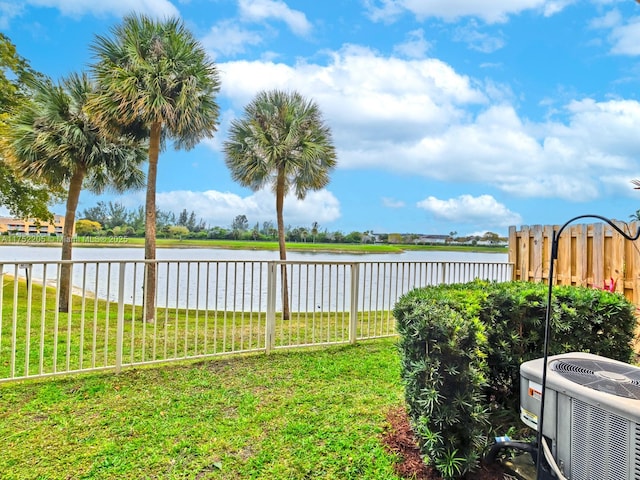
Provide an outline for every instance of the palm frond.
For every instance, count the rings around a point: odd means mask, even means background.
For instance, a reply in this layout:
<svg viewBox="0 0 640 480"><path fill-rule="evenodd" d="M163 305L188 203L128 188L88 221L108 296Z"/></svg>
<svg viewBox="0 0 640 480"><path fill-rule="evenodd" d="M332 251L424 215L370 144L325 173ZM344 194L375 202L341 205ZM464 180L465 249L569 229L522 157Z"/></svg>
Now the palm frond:
<svg viewBox="0 0 640 480"><path fill-rule="evenodd" d="M114 127L114 118L121 125L143 124L149 129L154 122L162 124L165 135L173 140L176 148L192 149L203 138L212 137L217 129L219 110L215 97L221 86L216 66L208 57L205 50L179 19L174 18L158 21L143 15L130 15L111 31L112 37L97 36L92 48L97 61L94 67L95 76L100 87L98 96L91 103L90 107L105 126Z"/></svg>
<svg viewBox="0 0 640 480"><path fill-rule="evenodd" d="M104 183L116 185L127 169L139 168L145 157L144 144L125 137L111 138L95 124L86 107L96 89L87 74L70 74L57 85L47 79L33 84L33 95L31 102L9 119L8 144L12 152L12 162L28 178L41 180L52 186L66 185L79 169L91 175L93 170L97 172L103 171L108 178Z"/></svg>

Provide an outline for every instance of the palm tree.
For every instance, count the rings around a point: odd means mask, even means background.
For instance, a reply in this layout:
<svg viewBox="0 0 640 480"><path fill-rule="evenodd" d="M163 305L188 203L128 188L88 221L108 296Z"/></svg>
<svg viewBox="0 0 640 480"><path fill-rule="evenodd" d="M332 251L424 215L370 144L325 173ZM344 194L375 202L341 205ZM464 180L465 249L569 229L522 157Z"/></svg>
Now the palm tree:
<svg viewBox="0 0 640 480"><path fill-rule="evenodd" d="M220 87L219 77L215 64L208 57L204 49L179 18L157 21L145 16L129 15L112 30L113 38L97 36L92 48L98 60L93 69L101 91L90 107L101 119L101 124L116 130L121 127L146 130L149 142L147 184L145 208L145 259L153 261L147 263L145 289L145 315L148 322L154 321L155 315L156 255L156 183L159 154L165 140L173 140L176 148L192 149L202 138L212 137L217 128L219 109L214 99Z"/></svg>
<svg viewBox="0 0 640 480"><path fill-rule="evenodd" d="M94 92L94 87L86 74L72 74L57 85L48 80L33 81L33 99L8 120L7 141L11 150L11 161L26 177L44 181L53 187L63 185L67 188L66 209L61 258L63 261L72 259L72 240L77 207L81 190L85 186L94 192L99 193L110 187L120 192L130 188L141 188L144 184L144 174L138 166L145 160L145 152L139 143L128 137L108 138L95 125L87 114L85 107L89 98ZM71 264L65 263L61 266L59 298L59 311L67 312L71 280Z"/></svg>
<svg viewBox="0 0 640 480"><path fill-rule="evenodd" d="M328 185L330 172L336 164L336 155L329 128L324 122L316 102L308 101L298 93L275 90L261 92L245 107L244 118L233 121L230 128L229 139L224 142L225 161L231 172L232 178L239 183L256 191L270 184L275 194L280 260L286 260L285 230L283 216L284 197L293 189L298 199L304 199L308 190L318 190ZM282 264L283 318L288 319L289 313L286 266Z"/></svg>

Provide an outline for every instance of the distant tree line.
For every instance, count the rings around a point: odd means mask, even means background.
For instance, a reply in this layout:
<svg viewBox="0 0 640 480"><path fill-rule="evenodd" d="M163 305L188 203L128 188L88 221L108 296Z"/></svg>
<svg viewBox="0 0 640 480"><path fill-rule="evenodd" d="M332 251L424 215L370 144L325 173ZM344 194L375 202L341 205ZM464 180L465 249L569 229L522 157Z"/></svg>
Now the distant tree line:
<svg viewBox="0 0 640 480"><path fill-rule="evenodd" d="M88 235L145 237L145 208L141 206L130 209L118 202L106 202L100 201L93 207L83 210L81 214L81 219L76 222L76 235ZM182 236L189 236L189 238L206 238L207 225L203 219L197 219L194 211L189 212L185 209L177 214L173 212L156 209L156 228L159 236L169 237ZM204 231L205 235L198 235Z"/></svg>
<svg viewBox="0 0 640 480"><path fill-rule="evenodd" d="M273 221L257 222L251 225L246 215L237 215L229 226L210 226L193 211L185 209L178 213L159 209L156 212L156 229L159 237L170 238L243 240L256 241L276 241L278 236L277 227ZM76 222L76 235L145 237L145 208L140 206L129 209L121 203L100 201L94 206L83 210L80 215L81 219ZM321 230L317 221L307 227L299 227L285 226L286 241L297 242L334 243L362 243L373 242L372 232L352 232L346 235L339 231L330 232L326 229Z"/></svg>
<svg viewBox="0 0 640 480"><path fill-rule="evenodd" d="M156 213L156 229L160 238L205 239L255 241L276 241L278 237L277 227L273 221L251 223L246 215L237 215L229 226L210 226L193 211L184 209L179 213L158 209ZM100 202L93 206L82 211L80 220L76 221L76 235L145 237L145 212L142 206L129 209L120 202ZM371 230L362 232L354 231L347 234L340 231L331 231L321 228L318 222L313 222L309 227L285 225L285 234L287 242L308 243L346 243L351 244L374 243L403 243L407 244L430 243L418 234L397 234L375 233ZM480 242L499 243L505 239L494 232L487 232L481 236L456 236L456 232L451 232L444 243L455 244L474 244Z"/></svg>

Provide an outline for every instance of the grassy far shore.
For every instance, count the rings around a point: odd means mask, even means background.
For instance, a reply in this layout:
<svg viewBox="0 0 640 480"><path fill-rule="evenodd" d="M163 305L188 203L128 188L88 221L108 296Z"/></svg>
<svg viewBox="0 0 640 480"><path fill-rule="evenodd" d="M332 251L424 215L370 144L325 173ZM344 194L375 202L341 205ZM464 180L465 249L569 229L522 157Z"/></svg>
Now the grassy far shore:
<svg viewBox="0 0 640 480"><path fill-rule="evenodd" d="M402 244L357 244L335 243L290 242L286 244L288 251L330 252L341 253L400 253L411 250L428 251L459 251L491 253L507 253L507 247L476 246L468 245L424 245ZM278 250L278 241L252 241L234 240L157 238L157 244L158 248L212 248L246 250ZM130 237L75 237L73 243L76 247L144 247L144 238ZM55 237L32 237L4 236L0 239L0 245L61 246L61 240Z"/></svg>
<svg viewBox="0 0 640 480"><path fill-rule="evenodd" d="M0 436L4 439L0 467L3 479L111 479L134 478L189 479L283 479L306 478L346 479L398 479L393 470L394 456L384 450L381 441L387 411L402 404L403 390L399 377L399 362L394 339L381 339L348 346L211 360L127 370L118 375L106 373L0 385Z"/></svg>

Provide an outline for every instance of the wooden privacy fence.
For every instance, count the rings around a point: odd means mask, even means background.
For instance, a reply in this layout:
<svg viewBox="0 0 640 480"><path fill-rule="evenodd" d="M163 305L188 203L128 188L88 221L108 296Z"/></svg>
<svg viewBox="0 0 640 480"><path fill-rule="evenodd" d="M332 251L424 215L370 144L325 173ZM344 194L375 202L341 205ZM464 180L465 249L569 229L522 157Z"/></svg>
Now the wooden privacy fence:
<svg viewBox="0 0 640 480"><path fill-rule="evenodd" d="M554 284L575 285L602 288L610 287L613 283L615 291L622 293L636 305L640 307L640 240L633 242L627 240L606 223L568 225L561 234L558 243L558 255L554 270ZM514 264L514 280L548 282L553 232L559 230L559 225L549 226L523 226L518 230L512 226L509 230L509 262ZM627 223L619 221L613 222L623 231L634 235L640 225L638 222Z"/></svg>

